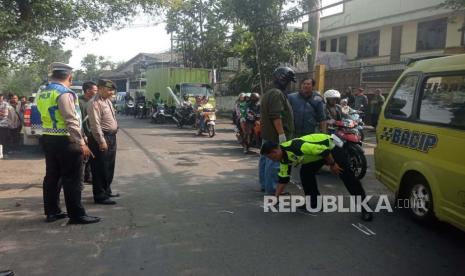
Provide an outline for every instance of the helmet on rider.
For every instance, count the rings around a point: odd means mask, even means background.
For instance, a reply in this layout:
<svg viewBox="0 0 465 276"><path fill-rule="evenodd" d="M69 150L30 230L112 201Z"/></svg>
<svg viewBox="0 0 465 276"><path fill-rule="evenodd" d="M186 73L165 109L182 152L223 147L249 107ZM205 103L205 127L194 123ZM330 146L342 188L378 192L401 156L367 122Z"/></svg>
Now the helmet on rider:
<svg viewBox="0 0 465 276"><path fill-rule="evenodd" d="M340 92L336 90L332 89L331 90L327 90L324 94L324 98L327 104L332 105L338 103L341 97Z"/></svg>
<svg viewBox="0 0 465 276"><path fill-rule="evenodd" d="M250 97L250 101L253 102L258 102L260 99L260 95L257 93L252 93Z"/></svg>
<svg viewBox="0 0 465 276"><path fill-rule="evenodd" d="M188 101L189 99L189 95L185 94L183 97L184 102L185 101Z"/></svg>
<svg viewBox="0 0 465 276"><path fill-rule="evenodd" d="M238 97L238 101L244 101L245 95L245 93L240 93Z"/></svg>
<svg viewBox="0 0 465 276"><path fill-rule="evenodd" d="M285 89L290 82L296 82L296 78L294 70L288 67L283 66L279 66L281 67L276 68L272 74L274 82L278 85L280 89Z"/></svg>

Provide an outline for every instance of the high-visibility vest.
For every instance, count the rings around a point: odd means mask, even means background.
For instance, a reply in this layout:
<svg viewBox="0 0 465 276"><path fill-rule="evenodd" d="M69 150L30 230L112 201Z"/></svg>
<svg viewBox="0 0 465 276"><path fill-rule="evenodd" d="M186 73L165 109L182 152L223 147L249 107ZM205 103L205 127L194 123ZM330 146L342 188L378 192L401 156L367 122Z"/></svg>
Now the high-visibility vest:
<svg viewBox="0 0 465 276"><path fill-rule="evenodd" d="M44 135L63 136L70 136L68 131L64 120L58 107L58 98L64 94L69 93L73 95L75 104L76 116L80 122L80 125L82 125L81 120L81 111L80 111L78 98L75 92L68 88L60 84L56 83L49 83L46 88L39 93L37 103L37 107L41 115L42 127L42 132Z"/></svg>

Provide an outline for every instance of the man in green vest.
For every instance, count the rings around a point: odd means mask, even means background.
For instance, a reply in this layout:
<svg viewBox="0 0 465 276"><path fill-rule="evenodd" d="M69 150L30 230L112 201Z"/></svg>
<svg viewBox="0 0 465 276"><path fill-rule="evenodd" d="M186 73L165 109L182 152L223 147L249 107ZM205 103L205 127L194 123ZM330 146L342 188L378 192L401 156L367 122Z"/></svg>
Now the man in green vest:
<svg viewBox="0 0 465 276"><path fill-rule="evenodd" d="M69 224L86 224L100 222L99 218L87 215L81 203L81 177L83 158L87 158L92 155L83 138L81 117L77 95L70 88L72 81L72 68L68 65L56 62L51 64L51 71L50 82L43 91L38 94L37 107L41 115L43 132L42 141L46 164L46 173L43 184L43 192L46 223L69 217ZM61 211L59 202L61 187L63 188L67 214Z"/></svg>
<svg viewBox="0 0 465 276"><path fill-rule="evenodd" d="M310 196L310 204L312 209L316 209L318 197L321 196L317 186L316 174L323 165L329 166L331 172L340 177L350 194L356 196L360 196L363 200L366 196L365 192L360 182L355 176L351 170L347 154L342 147L342 141L334 136L323 134L311 134L279 144L268 140L261 148L261 154L274 161L280 162L280 170L278 174L279 183L275 193L278 198L284 191L286 184L290 182L291 168L293 166L302 165L300 171L300 176L303 189L306 196ZM372 213L362 208L362 219L366 221L372 220Z"/></svg>

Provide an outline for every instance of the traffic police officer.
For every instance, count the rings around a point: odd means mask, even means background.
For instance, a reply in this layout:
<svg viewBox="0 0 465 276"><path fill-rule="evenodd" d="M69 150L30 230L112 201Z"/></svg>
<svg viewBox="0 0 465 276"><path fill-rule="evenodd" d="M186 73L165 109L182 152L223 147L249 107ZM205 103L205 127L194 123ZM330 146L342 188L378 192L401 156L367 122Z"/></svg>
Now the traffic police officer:
<svg viewBox="0 0 465 276"><path fill-rule="evenodd" d="M340 147L334 144L343 142L337 138L326 134L311 134L279 144L269 141L264 144L261 149L261 154L274 161L280 162L279 183L275 193L278 197L284 190L285 186L290 180L291 166L302 165L300 171L300 176L305 195L310 197L311 208L315 208L317 204L317 198L320 194L318 189L315 175L323 165L327 164L333 174L339 175L347 189L351 195L360 196L363 200L366 196L365 192L360 182L351 171L349 162L346 152ZM366 221L372 220L372 213L362 208L362 219Z"/></svg>
<svg viewBox="0 0 465 276"><path fill-rule="evenodd" d="M51 64L51 71L50 82L42 92L38 95L37 106L41 116L43 131L42 139L46 165L46 173L43 184L43 193L46 221L50 222L69 217L69 224L86 224L99 222L100 218L87 215L81 203L81 169L83 162L83 158L87 158L92 154L86 144L82 134L80 112L77 95L69 88L72 82L72 68L65 64L56 62ZM61 185L64 192L67 214L61 211L59 204Z"/></svg>

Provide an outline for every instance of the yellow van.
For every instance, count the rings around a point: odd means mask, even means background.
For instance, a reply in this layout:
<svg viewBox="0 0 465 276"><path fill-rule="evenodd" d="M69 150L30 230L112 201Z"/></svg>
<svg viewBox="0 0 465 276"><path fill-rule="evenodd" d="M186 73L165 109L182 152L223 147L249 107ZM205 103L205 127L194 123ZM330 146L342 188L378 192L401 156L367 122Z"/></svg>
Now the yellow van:
<svg viewBox="0 0 465 276"><path fill-rule="evenodd" d="M377 179L397 194L397 198L409 203L409 210L414 219L421 221L429 221L435 218L452 224L465 231L465 54L444 57L425 59L413 62L397 81L390 94L381 112L376 132L378 142L375 151L375 171Z"/></svg>

